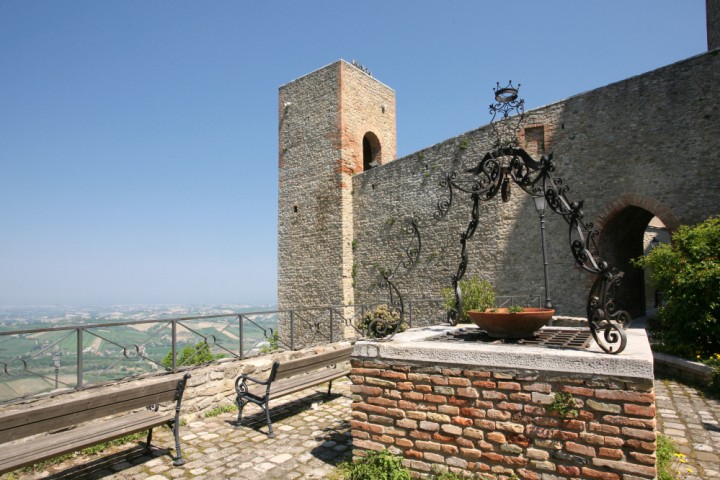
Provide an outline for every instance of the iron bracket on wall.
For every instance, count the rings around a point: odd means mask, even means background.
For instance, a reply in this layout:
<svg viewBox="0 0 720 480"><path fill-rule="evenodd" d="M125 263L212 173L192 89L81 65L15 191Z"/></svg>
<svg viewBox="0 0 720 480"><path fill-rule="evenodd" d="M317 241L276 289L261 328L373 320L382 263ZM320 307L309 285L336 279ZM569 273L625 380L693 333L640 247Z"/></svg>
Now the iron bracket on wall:
<svg viewBox="0 0 720 480"><path fill-rule="evenodd" d="M379 316L374 317L367 326L373 337L378 338L391 336L401 330L405 315L405 307L401 293L397 285L397 279L401 270L410 271L417 263L422 250L422 242L419 223L414 216L407 217L402 227L402 232L410 237L409 243L405 248L403 254L392 269L378 268L380 279L377 284L381 289L387 292L387 307L396 314L391 318Z"/></svg>

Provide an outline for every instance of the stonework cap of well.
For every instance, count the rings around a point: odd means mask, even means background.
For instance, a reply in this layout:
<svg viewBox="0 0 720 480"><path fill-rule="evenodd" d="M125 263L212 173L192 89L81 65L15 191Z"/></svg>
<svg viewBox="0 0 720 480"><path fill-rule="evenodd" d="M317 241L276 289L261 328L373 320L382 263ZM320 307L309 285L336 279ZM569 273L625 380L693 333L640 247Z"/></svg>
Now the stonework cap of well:
<svg viewBox="0 0 720 480"><path fill-rule="evenodd" d="M432 364L446 364L517 369L525 369L573 374L586 374L609 375L621 378L644 379L653 381L653 358L648 339L644 329L630 329L626 330L628 340L626 349L618 355L607 355L593 341L589 348L584 350L552 348L525 345L482 343L484 342L458 342L426 341L432 337L442 336L460 327L442 325L412 329L395 335L391 341L358 341L354 348L353 357L416 362ZM555 329L560 327L544 327L550 329Z"/></svg>

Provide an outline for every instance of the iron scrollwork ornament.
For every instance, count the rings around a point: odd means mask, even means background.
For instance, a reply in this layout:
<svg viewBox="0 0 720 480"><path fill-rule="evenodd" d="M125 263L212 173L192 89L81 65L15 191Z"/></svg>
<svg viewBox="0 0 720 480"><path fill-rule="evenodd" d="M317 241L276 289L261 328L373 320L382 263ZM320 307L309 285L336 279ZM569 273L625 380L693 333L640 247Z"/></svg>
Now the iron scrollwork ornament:
<svg viewBox="0 0 720 480"><path fill-rule="evenodd" d="M401 229L401 233L410 237L409 243L405 247L401 257L392 269L378 268L380 279L378 283L379 287L387 292L387 304L379 306L374 312L370 312L367 318L363 319L363 330L370 336L377 338L385 337L401 331L403 327L405 312L404 302L400 291L397 285L398 271L408 272L416 265L420 257L422 246L419 223L415 217L411 216L406 219Z"/></svg>
<svg viewBox="0 0 720 480"><path fill-rule="evenodd" d="M524 117L524 101L518 97L518 89L510 82L507 87L494 89L496 102L489 107L493 118L490 124L495 137L492 151L487 152L476 166L465 171L463 176L454 171L447 174L440 185L448 190L448 198L438 201L435 219L445 217L452 207L457 191L469 194L472 203L471 218L466 229L460 236L461 251L459 265L451 280L455 298L455 308L448 313L448 321L453 325L457 324L462 305L462 294L459 284L466 272L469 260L467 242L473 237L479 222L479 206L481 201L490 201L499 194L504 202L509 201L512 184L517 185L522 191L533 196L544 196L549 208L564 219L569 227L569 242L571 251L577 265L586 271L599 276L588 295L587 314L592 336L603 351L616 354L624 350L627 341L625 330L631 319L629 313L616 306L617 291L624 273L612 268L600 256L597 244L599 233L592 223L583 221L583 201L573 202L568 199L569 188L561 178L552 176L555 170L552 153L537 160L517 145L517 133Z"/></svg>

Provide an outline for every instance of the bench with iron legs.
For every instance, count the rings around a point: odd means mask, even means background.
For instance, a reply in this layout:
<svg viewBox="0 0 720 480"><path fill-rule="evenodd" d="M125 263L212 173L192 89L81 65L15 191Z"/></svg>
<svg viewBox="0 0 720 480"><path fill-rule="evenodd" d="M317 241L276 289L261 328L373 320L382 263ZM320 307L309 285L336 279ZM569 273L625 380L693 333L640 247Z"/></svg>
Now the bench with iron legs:
<svg viewBox="0 0 720 480"><path fill-rule="evenodd" d="M146 445L150 450L153 428L162 425L172 426L175 439L176 455L174 465L184 465L179 440L180 408L183 394L190 374L186 374L180 378L174 376L148 382L132 382L105 387L89 389L78 394L72 394L68 400L59 395L54 402L36 406L23 406L0 413L0 474L18 469L35 463L144 430L149 430ZM175 401L175 410L166 413L158 411L159 403ZM106 417L112 417L99 422L91 422Z"/></svg>
<svg viewBox="0 0 720 480"><path fill-rule="evenodd" d="M284 396L318 385L329 382L327 396L331 394L332 381L349 374L348 362L352 352L352 346L300 359L273 363L268 377L263 381L244 374L236 378L235 387L237 395L238 415L238 425L242 422L243 409L248 402L257 405L264 411L268 427L268 437L274 437L269 408L269 401Z"/></svg>

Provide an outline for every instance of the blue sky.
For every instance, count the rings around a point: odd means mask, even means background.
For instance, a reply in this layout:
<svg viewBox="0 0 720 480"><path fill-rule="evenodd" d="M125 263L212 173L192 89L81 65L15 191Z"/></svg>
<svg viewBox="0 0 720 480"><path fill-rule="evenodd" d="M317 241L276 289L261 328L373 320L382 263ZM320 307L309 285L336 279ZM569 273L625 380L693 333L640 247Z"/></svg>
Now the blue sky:
<svg viewBox="0 0 720 480"><path fill-rule="evenodd" d="M277 87L341 58L360 61L397 93L398 158L486 123L495 82L520 81L527 108L536 107L701 53L706 49L705 0L518 1L507 3L472 0L436 1L153 1L0 0L0 305L156 303L272 303L276 302L277 238Z"/></svg>

